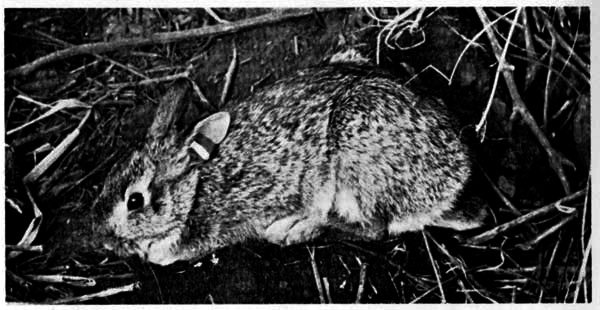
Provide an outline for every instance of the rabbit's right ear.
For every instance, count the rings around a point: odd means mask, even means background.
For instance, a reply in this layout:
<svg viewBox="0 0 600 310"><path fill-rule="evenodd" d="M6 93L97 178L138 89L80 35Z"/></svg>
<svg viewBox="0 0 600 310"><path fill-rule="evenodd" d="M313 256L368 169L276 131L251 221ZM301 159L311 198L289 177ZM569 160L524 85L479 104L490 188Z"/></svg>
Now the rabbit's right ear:
<svg viewBox="0 0 600 310"><path fill-rule="evenodd" d="M195 126L192 132L185 142L186 146L192 149L204 160L208 160L213 149L217 145L225 138L230 122L230 115L226 112L220 112L213 114L201 121Z"/></svg>

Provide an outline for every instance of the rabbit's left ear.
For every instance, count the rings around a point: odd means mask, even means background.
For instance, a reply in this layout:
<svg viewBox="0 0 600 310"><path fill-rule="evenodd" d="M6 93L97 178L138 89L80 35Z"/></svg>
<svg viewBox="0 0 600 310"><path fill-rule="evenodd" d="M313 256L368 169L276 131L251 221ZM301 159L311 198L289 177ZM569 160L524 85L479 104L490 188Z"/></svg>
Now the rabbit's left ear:
<svg viewBox="0 0 600 310"><path fill-rule="evenodd" d="M226 112L219 112L214 114L213 114L201 121L195 126L191 134L186 140L186 146L190 148L200 156L204 160L208 160L215 146L222 142L226 135L230 122L230 115Z"/></svg>

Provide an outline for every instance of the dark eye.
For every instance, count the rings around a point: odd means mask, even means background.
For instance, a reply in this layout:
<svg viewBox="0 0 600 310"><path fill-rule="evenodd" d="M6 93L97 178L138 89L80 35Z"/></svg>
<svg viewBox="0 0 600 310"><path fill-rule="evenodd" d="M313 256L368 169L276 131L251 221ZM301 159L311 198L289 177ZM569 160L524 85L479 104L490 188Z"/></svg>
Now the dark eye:
<svg viewBox="0 0 600 310"><path fill-rule="evenodd" d="M133 192L135 193L130 194L127 202L127 206L128 210L136 210L142 208L144 205L144 198L142 194L138 192Z"/></svg>

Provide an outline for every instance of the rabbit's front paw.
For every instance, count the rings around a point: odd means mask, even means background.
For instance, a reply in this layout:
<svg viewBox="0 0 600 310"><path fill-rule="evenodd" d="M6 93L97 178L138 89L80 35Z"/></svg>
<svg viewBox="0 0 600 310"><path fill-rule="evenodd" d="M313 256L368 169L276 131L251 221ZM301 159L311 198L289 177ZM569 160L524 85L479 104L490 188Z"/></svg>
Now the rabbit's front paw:
<svg viewBox="0 0 600 310"><path fill-rule="evenodd" d="M315 217L308 217L300 215L293 215L288 217L278 220L271 224L265 231L265 238L270 242L282 245L289 245L308 241L313 239L320 234L320 229L323 225L323 221Z"/></svg>

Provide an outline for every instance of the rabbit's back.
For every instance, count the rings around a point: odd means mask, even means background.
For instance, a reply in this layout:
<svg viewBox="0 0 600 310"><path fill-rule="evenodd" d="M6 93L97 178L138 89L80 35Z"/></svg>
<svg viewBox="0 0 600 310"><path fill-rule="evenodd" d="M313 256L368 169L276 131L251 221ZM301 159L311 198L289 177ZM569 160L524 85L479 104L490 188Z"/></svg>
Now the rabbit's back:
<svg viewBox="0 0 600 310"><path fill-rule="evenodd" d="M233 116L229 137L222 143L214 165L210 165L211 177L217 173L218 186L205 192L206 203L233 206L237 213L226 217L233 220L253 216L264 226L291 214L303 213L308 217L317 217L326 222L336 217L346 222L385 226L394 232L418 229L433 222L443 211L448 210L469 176L470 164L466 148L457 137L448 113L443 104L433 99L419 98L389 77L367 67L340 65L301 71L294 76L257 92L249 99L232 105L229 109Z"/></svg>

